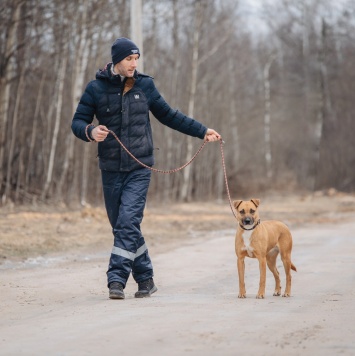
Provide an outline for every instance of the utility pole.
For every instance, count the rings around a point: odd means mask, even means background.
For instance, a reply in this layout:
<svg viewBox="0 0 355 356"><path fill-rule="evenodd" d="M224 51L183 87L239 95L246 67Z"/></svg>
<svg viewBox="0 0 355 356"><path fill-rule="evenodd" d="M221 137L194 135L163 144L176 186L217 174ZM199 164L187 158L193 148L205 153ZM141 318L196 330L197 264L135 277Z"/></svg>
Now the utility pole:
<svg viewBox="0 0 355 356"><path fill-rule="evenodd" d="M144 68L143 61L143 47L142 24L142 0L131 0L131 12L130 16L131 26L131 38L134 43L136 43L140 51L140 58L139 62L138 69L142 73Z"/></svg>

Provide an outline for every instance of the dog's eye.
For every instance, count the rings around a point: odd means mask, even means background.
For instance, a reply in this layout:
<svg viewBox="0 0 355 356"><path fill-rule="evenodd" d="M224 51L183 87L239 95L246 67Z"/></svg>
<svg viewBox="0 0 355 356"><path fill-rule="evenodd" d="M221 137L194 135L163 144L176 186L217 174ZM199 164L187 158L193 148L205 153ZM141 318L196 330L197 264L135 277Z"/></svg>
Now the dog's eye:
<svg viewBox="0 0 355 356"><path fill-rule="evenodd" d="M243 214L241 215L245 214L245 210L244 209L240 211L240 214Z"/></svg>
<svg viewBox="0 0 355 356"><path fill-rule="evenodd" d="M255 210L251 209L250 208L250 213L253 214L255 213Z"/></svg>

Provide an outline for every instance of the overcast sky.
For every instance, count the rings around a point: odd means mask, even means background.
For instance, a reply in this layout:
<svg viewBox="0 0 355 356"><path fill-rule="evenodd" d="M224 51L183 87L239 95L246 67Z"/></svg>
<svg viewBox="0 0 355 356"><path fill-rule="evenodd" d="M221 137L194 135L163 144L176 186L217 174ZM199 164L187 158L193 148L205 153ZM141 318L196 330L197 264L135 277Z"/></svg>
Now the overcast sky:
<svg viewBox="0 0 355 356"><path fill-rule="evenodd" d="M246 21L250 31L255 33L267 31L268 29L263 20L263 5L273 5L277 8L277 4L281 2L281 0L238 0L239 3L238 12L242 17ZM355 12L355 0L324 0L320 1L318 5L323 17L328 21L326 22L335 24L338 18L344 11ZM305 3L314 3L314 0L305 0ZM276 13L275 16L279 16Z"/></svg>

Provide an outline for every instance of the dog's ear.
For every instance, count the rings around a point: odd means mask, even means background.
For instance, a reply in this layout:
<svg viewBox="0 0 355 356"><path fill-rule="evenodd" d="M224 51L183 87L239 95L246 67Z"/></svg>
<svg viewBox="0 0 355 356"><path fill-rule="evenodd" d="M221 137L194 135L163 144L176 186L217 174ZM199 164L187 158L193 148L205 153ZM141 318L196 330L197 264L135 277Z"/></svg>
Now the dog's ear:
<svg viewBox="0 0 355 356"><path fill-rule="evenodd" d="M239 206L242 202L242 200L235 200L234 202L233 200L233 205L236 210L237 210Z"/></svg>
<svg viewBox="0 0 355 356"><path fill-rule="evenodd" d="M251 200L255 205L257 208L260 204L260 199L253 199L255 198L251 199Z"/></svg>

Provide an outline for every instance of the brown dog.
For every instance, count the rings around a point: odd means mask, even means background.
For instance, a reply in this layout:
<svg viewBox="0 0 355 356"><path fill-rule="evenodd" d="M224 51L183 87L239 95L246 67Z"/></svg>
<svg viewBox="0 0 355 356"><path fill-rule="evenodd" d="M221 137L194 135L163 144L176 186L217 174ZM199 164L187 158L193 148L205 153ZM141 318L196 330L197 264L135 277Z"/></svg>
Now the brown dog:
<svg viewBox="0 0 355 356"><path fill-rule="evenodd" d="M235 242L235 249L237 257L238 274L239 278L239 298L246 298L246 293L244 277L245 271L245 266L244 259L246 256L259 259L260 278L259 289L256 298L264 298L265 294L266 272L266 263L275 277L275 287L274 296L281 296L281 286L279 274L276 265L276 261L279 251L283 263L286 275L286 288L283 297L290 297L291 289L291 268L296 272L296 268L291 261L292 239L290 231L286 225L279 221L268 221L260 222L258 208L260 203L260 199L252 199L248 201L237 200L232 203L237 212L238 227Z"/></svg>

